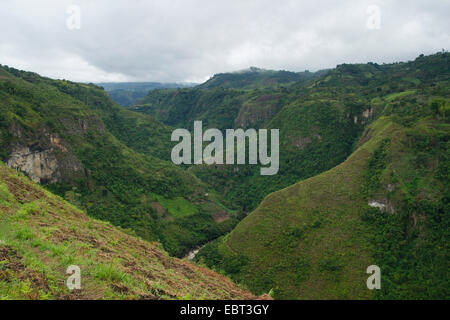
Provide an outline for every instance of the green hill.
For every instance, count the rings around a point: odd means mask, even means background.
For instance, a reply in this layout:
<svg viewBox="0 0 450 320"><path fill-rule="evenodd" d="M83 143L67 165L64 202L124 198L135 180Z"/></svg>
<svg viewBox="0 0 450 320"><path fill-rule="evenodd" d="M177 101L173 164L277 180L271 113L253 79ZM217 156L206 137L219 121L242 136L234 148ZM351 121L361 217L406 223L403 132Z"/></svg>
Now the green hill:
<svg viewBox="0 0 450 320"><path fill-rule="evenodd" d="M192 248L213 239L229 230L236 222L233 213L229 212L230 219L222 223L217 223L212 215L225 211L219 200L201 182L189 173L165 160L170 158L170 128L150 117L127 110L115 104L102 89L94 85L78 84L62 80L53 80L41 77L36 74L5 67L0 67L0 133L1 159L11 167L24 171L35 181L41 183L54 192L87 211L92 216L126 228L131 228L147 240L160 240L171 254L182 255Z"/></svg>
<svg viewBox="0 0 450 320"><path fill-rule="evenodd" d="M171 258L157 243L151 243L130 235L131 231L114 227L108 223L90 218L77 208L32 182L26 177L0 163L0 299L172 299L255 299L256 297L237 287L225 277L175 258ZM70 275L65 272L70 265L77 265L81 271L81 289L70 291L66 286L66 281Z"/></svg>
<svg viewBox="0 0 450 320"><path fill-rule="evenodd" d="M310 95L319 100L330 95L339 96L337 89L349 93L347 101L341 100L348 107L352 106L351 96L363 101L369 100L369 112L375 121L365 129L348 160L330 170L271 194L227 236L206 246L197 256L198 260L227 273L235 280L246 284L255 293L274 291L275 298L322 299L350 299L373 298L396 299L448 299L449 229L449 163L448 144L450 132L448 120L449 112L449 54L443 53L427 57L421 57L410 63L381 66L373 65L342 65L314 83L316 89ZM382 269L382 290L375 292L366 289L366 267L375 264ZM285 113L291 115L278 124L301 123L289 106L282 109L274 120ZM351 88L361 87L357 96ZM371 70L373 75L365 74Z"/></svg>

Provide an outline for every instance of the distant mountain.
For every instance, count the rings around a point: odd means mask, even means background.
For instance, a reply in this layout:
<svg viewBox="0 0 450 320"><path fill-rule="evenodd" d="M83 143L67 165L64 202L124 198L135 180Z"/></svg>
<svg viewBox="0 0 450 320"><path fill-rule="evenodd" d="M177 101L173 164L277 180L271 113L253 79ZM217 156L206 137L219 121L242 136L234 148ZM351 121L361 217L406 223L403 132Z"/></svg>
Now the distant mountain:
<svg viewBox="0 0 450 320"><path fill-rule="evenodd" d="M128 106L133 105L140 99L146 96L148 92L156 89L175 88L183 88L192 87L196 85L192 83L170 83L148 82L108 82L106 83L98 83L99 86L103 87L108 94L114 101L120 105L124 106Z"/></svg>

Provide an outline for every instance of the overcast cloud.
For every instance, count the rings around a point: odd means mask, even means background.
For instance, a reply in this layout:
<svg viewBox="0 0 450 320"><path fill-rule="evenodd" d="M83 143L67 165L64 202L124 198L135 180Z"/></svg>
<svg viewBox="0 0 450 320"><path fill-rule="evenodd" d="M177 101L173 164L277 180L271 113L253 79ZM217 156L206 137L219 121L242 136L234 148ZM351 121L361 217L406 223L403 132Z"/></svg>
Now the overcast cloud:
<svg viewBox="0 0 450 320"><path fill-rule="evenodd" d="M207 1L191 0L73 0L69 1L61 0L1 0L0 5L0 64L37 72L46 76L86 82L117 81L182 81L201 82L216 73L237 70L253 66L270 69L281 69L294 71L313 70L332 67L344 62L388 62L412 60L421 53L430 54L449 47L450 41L450 0L418 0L414 1L372 0L331 1L327 0L302 1L246 0ZM77 5L81 10L81 29L70 30L65 24L70 15L66 12L68 5ZM366 22L373 15L366 13L369 5L378 5L381 15L380 29L369 29Z"/></svg>

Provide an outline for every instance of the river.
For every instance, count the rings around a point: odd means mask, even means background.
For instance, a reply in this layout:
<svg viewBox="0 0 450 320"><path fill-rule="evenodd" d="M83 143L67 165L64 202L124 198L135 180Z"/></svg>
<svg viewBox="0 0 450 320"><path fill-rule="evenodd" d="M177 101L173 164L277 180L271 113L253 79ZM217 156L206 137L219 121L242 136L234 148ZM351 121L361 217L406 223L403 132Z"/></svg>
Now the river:
<svg viewBox="0 0 450 320"><path fill-rule="evenodd" d="M183 259L189 261L193 260L199 251L208 244L211 242L209 242L201 246L195 248L188 252L189 253L182 258Z"/></svg>

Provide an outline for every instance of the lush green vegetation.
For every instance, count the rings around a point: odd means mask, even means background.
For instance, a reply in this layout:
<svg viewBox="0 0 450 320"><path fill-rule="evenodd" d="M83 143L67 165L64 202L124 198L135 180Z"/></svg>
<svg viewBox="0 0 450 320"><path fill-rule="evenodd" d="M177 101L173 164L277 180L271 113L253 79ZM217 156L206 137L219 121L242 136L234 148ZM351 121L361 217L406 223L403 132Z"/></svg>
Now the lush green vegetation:
<svg viewBox="0 0 450 320"><path fill-rule="evenodd" d="M192 89L174 90L154 90L138 105L131 108L136 111L152 115L167 125L191 129L195 120L202 120L204 127L214 127L222 130L241 127L266 128L279 128L281 136L280 157L280 172L274 177L262 177L258 168L254 166L195 166L188 169L226 199L227 205L241 211L250 212L269 193L278 190L298 181L329 169L341 162L348 156L355 139L363 127L361 122L353 123L353 115L361 116L368 99L363 96L359 101L350 94L342 93L338 98L325 96L321 99L316 98L317 91L322 89L307 90L304 85L314 85L314 82L304 82L323 73L291 74L299 79L290 87L280 86L285 73L268 72L273 79L279 78L280 82L274 81L270 82L271 86L264 87L259 77L266 76L265 72L257 72L217 75L204 85ZM244 79L247 87L237 89ZM223 77L227 79L226 85L221 86ZM349 99L352 103L346 105Z"/></svg>
<svg viewBox="0 0 450 320"><path fill-rule="evenodd" d="M103 87L110 97L118 104L125 107L133 105L137 103L140 99L145 97L149 91L157 89L174 88L180 88L193 86L195 84L177 83L170 83L148 82L125 82L121 83L98 83L99 86Z"/></svg>
<svg viewBox="0 0 450 320"><path fill-rule="evenodd" d="M15 299L153 299L238 299L251 299L256 297L240 289L225 277L170 256L160 248L159 243L150 243L131 235L132 231L114 227L108 223L90 218L85 213L39 186L33 183L29 179L0 163L0 300ZM70 265L77 265L81 271L81 289L70 291L65 284L69 276L66 271Z"/></svg>
<svg viewBox="0 0 450 320"><path fill-rule="evenodd" d="M85 210L92 216L132 230L146 240L160 241L170 254L181 256L193 248L218 238L204 247L196 257L197 261L228 275L258 294L270 292L276 298L292 299L359 298L448 298L448 249L449 114L449 54L444 52L405 63L341 65L334 69L315 73L278 72L254 69L244 72L217 75L202 85L193 88L153 90L136 105L126 109L115 104L99 86L42 78L35 74L4 67L0 67L0 158L7 162L18 146L27 147L31 154L44 155L51 165L56 158L55 174L40 181L49 189ZM176 167L170 161L170 133L176 126L191 129L195 120L203 120L204 128L280 128L280 170L276 176L261 176L257 165ZM104 261L91 274L99 281L128 281L128 276L112 261ZM369 291L366 287L366 267L373 264L381 266L382 291ZM17 227L10 238L22 242L32 242L36 236L32 228L24 224ZM0 206L8 209L12 202L10 185L0 185ZM32 203L16 209L16 219L33 216L40 204ZM48 251L56 256L65 249L57 245Z"/></svg>
<svg viewBox="0 0 450 320"><path fill-rule="evenodd" d="M283 73L256 70L247 72L216 75L203 85L190 89L153 91L138 105L131 108L139 112L149 114L168 125L191 129L195 120L202 120L205 127L214 127L224 130L228 128L280 128L280 171L275 177L260 176L259 169L255 166L194 166L189 170L225 198L228 206L249 213L271 192L284 188L300 180L308 178L330 169L345 160L350 154L365 126L383 112L386 102L388 108L398 105L400 100L408 101L417 96L416 91L437 84L446 71L446 54L439 54L431 57L419 57L414 62L383 65L371 63L363 65L340 65L335 69L316 73L298 74L297 82L283 81ZM263 85L266 76L278 79Z"/></svg>
<svg viewBox="0 0 450 320"><path fill-rule="evenodd" d="M368 164L364 188L369 196L386 197L388 203L395 203L395 214L381 214L377 208L366 208L361 211L361 218L368 226L370 231L368 236L372 245L371 251L379 266L384 272L384 284L377 297L384 299L449 299L449 272L447 266L450 259L448 241L450 237L449 196L449 156L448 147L450 132L450 125L444 121L444 111L449 105L449 100L433 100L427 105L422 106L421 112L417 112L408 120L402 144L390 143L386 139L374 153ZM395 116L402 116L407 109L393 110ZM405 119L394 117L398 121L403 123ZM389 190L385 190L387 184Z"/></svg>
<svg viewBox="0 0 450 320"><path fill-rule="evenodd" d="M170 128L150 117L127 110L113 103L104 91L94 85L78 84L62 80L50 80L28 72L2 67L0 83L0 140L2 159L6 161L18 145L32 148L37 155L44 151L57 159L53 169L61 171L56 181L41 181L52 191L84 209L92 216L135 231L146 240L161 240L172 255L183 255L190 249L216 237L218 230L225 232L231 230L234 224L229 222L219 226L210 215L223 209L219 198L205 196L208 192L204 185L191 174L167 161L161 160L170 158ZM199 224L196 229L187 230L183 217L188 215ZM183 208L176 208L181 203Z"/></svg>
<svg viewBox="0 0 450 320"><path fill-rule="evenodd" d="M342 65L315 81L306 88L307 96L327 103L332 109L331 96L354 123L363 125L372 122L354 142L354 152L341 164L328 171L270 195L228 235L208 245L197 255L197 259L247 285L254 292L273 292L276 298L332 298L445 299L449 298L448 283L449 239L448 200L449 162L448 144L450 133L448 120L449 96L449 53L441 53L428 57L421 56L412 62L388 65ZM365 269L372 264L380 266L382 274L382 290L375 292L367 290ZM279 125L288 123L296 117L294 112L287 115ZM291 109L289 104L279 112L273 121ZM358 130L356 126L346 138L358 137ZM368 206L375 201L380 207Z"/></svg>

